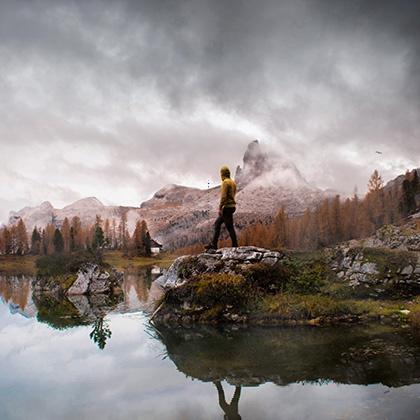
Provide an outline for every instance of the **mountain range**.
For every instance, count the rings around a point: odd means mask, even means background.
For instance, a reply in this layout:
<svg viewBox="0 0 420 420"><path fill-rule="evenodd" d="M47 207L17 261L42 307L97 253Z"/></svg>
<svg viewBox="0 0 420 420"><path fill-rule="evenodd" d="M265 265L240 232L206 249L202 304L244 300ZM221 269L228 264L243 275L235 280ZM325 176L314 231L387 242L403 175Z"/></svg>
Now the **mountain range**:
<svg viewBox="0 0 420 420"><path fill-rule="evenodd" d="M152 236L169 249L207 240L213 222L217 215L220 186L206 190L171 184L165 186L156 192L151 199L141 203L139 207L106 206L93 196L79 200L61 209L56 209L47 201L36 207L26 207L18 211L10 211L9 224L15 224L21 217L30 233L35 226L42 227L51 222L55 223L59 226L66 217L70 219L74 216L79 216L84 224L93 224L97 214L103 219L115 220L118 226L122 213L127 213L128 229L131 234L138 219L145 219ZM234 178L238 185L236 223L239 229L259 220L264 221L270 219L281 206L291 215L301 214L307 207L313 208L326 196L331 195L331 191L324 191L308 183L293 163L276 154L265 152L257 140L256 140L249 144L245 152L242 165L236 168Z"/></svg>

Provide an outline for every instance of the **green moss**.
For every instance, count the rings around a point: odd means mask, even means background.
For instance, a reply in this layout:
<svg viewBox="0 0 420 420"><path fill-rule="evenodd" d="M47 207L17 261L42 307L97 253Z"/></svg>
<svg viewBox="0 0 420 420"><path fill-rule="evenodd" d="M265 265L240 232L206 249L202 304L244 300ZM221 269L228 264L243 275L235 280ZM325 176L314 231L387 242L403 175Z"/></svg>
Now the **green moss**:
<svg viewBox="0 0 420 420"><path fill-rule="evenodd" d="M197 312L204 312L206 317L210 317L219 314L222 309L241 311L246 309L250 301L254 299L255 294L249 284L243 276L223 273L215 274L202 274L197 276L184 285L168 291L165 296L165 302L166 310L169 311L173 308L180 311L185 314Z"/></svg>
<svg viewBox="0 0 420 420"><path fill-rule="evenodd" d="M404 317L404 314L400 312L408 306L403 302L395 302L368 300L345 299L341 300L326 296L316 295L283 294L269 297L264 297L259 303L258 311L278 315L284 319L290 319L297 320L319 318L327 318L343 316L360 316L365 315L370 318L390 317L395 315Z"/></svg>
<svg viewBox="0 0 420 420"><path fill-rule="evenodd" d="M216 274L203 274L197 277L197 281L191 283L191 287L195 302L199 305L203 305L207 307L213 307L216 305L230 305L236 308L244 307L251 297L252 290L250 285L243 276L229 274L220 273Z"/></svg>
<svg viewBox="0 0 420 420"><path fill-rule="evenodd" d="M61 283L62 286L64 290L68 290L73 284L76 280L77 276L74 274L70 274L68 275L63 277Z"/></svg>
<svg viewBox="0 0 420 420"><path fill-rule="evenodd" d="M417 254L413 252L397 250L390 250L379 248L356 248L350 251L354 254L361 253L365 262L371 262L375 263L381 276L387 276L396 277L401 269L409 264L415 265L417 261Z"/></svg>
<svg viewBox="0 0 420 420"><path fill-rule="evenodd" d="M289 292L308 294L320 292L322 288L326 283L330 276L330 271L328 265L322 257L314 258L304 258L295 257L287 259L284 264L285 268L288 272L289 279L286 284L285 290Z"/></svg>
<svg viewBox="0 0 420 420"><path fill-rule="evenodd" d="M355 290L346 282L338 282L332 281L334 282L326 282L321 288L321 293L324 295L329 296L336 299L347 299L355 297Z"/></svg>
<svg viewBox="0 0 420 420"><path fill-rule="evenodd" d="M290 272L284 265L278 265L273 267L262 263L258 263L256 264L251 264L240 271L242 273L250 287L254 290L256 294L265 293L274 293L282 291L286 288L290 278Z"/></svg>
<svg viewBox="0 0 420 420"><path fill-rule="evenodd" d="M186 258L185 258L178 268L178 270L177 274L180 279L188 279L196 273L199 273L204 271L206 267L205 267L203 263L200 263L199 257L195 256L190 256Z"/></svg>

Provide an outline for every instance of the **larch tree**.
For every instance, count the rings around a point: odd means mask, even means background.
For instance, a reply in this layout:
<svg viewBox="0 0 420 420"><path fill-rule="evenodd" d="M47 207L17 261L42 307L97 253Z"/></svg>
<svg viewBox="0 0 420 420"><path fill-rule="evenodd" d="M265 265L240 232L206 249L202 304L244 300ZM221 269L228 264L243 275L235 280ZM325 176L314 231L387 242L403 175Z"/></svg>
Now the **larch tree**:
<svg viewBox="0 0 420 420"><path fill-rule="evenodd" d="M35 255L37 255L41 254L41 247L42 237L40 232L36 226L35 226L32 233L31 238L31 253Z"/></svg>
<svg viewBox="0 0 420 420"><path fill-rule="evenodd" d="M151 239L147 224L145 220L142 220L141 225L141 229L142 241L144 245L145 256L151 256Z"/></svg>
<svg viewBox="0 0 420 420"><path fill-rule="evenodd" d="M82 249L83 247L84 242L82 224L80 219L78 216L74 216L71 221L71 237L70 242L71 242L70 246L71 250L73 250Z"/></svg>
<svg viewBox="0 0 420 420"><path fill-rule="evenodd" d="M43 231L42 236L42 250L43 254L47 255L51 255L54 254L55 250L53 240L54 242L54 238L55 226L51 223L49 223L45 228Z"/></svg>
<svg viewBox="0 0 420 420"><path fill-rule="evenodd" d="M274 229L273 236L273 246L277 248L283 248L287 246L288 236L288 217L284 209L285 208L281 208L276 215L274 219L273 228Z"/></svg>
<svg viewBox="0 0 420 420"><path fill-rule="evenodd" d="M329 223L330 217L330 203L328 198L325 198L322 203L319 209L318 217L319 231L319 240L321 246L326 246L330 243L331 239L331 231Z"/></svg>
<svg viewBox="0 0 420 420"><path fill-rule="evenodd" d="M110 247L112 242L111 233L110 222L108 218L105 220L104 227L104 233L105 243L107 247Z"/></svg>
<svg viewBox="0 0 420 420"><path fill-rule="evenodd" d="M399 204L401 216L405 217L415 212L417 209L416 195L419 193L418 188L419 183L418 178L417 171L412 171L415 173L411 174L408 170L405 175L405 179L403 180L401 192L400 204Z"/></svg>
<svg viewBox="0 0 420 420"><path fill-rule="evenodd" d="M64 251L64 242L63 237L60 230L57 228L55 228L53 240L54 250L56 253L60 253Z"/></svg>
<svg viewBox="0 0 420 420"><path fill-rule="evenodd" d="M119 227L119 246L120 246L122 250L124 255L126 255L128 251L129 233L128 235L127 226L127 212L123 209L121 209L121 213Z"/></svg>
<svg viewBox="0 0 420 420"><path fill-rule="evenodd" d="M6 227L4 227L2 231L3 254L8 255L12 253L12 238L10 230Z"/></svg>
<svg viewBox="0 0 420 420"><path fill-rule="evenodd" d="M101 249L104 246L105 242L105 238L104 233L102 227L102 220L99 215L96 215L96 219L94 227L93 239L92 240L92 248L95 250Z"/></svg>
<svg viewBox="0 0 420 420"><path fill-rule="evenodd" d="M370 178L368 184L368 192L364 200L366 205L370 220L377 227L383 225L385 219L384 204L384 200L383 181L378 171L375 169Z"/></svg>
<svg viewBox="0 0 420 420"><path fill-rule="evenodd" d="M330 206L329 216L330 232L331 237L330 240L332 243L336 243L342 240L342 228L341 207L340 196L336 195L333 199Z"/></svg>
<svg viewBox="0 0 420 420"><path fill-rule="evenodd" d="M132 239L134 251L136 256L139 256L144 255L145 251L144 249L144 245L142 239L142 229L140 220L139 219L136 223L134 232L133 233Z"/></svg>
<svg viewBox="0 0 420 420"><path fill-rule="evenodd" d="M20 218L16 227L16 249L15 253L18 255L22 255L26 254L29 250L28 239L28 235L24 221Z"/></svg>
<svg viewBox="0 0 420 420"><path fill-rule="evenodd" d="M67 217L65 217L61 228L61 232L63 240L64 246L64 252L68 253L71 249L71 240L70 229L71 229L69 221Z"/></svg>

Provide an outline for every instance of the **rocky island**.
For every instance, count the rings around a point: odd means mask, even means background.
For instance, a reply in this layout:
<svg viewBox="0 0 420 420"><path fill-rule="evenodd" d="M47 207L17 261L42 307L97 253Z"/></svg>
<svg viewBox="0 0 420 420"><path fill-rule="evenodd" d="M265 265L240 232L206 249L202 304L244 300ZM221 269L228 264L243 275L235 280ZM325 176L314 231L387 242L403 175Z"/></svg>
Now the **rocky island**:
<svg viewBox="0 0 420 420"><path fill-rule="evenodd" d="M417 297L420 290L420 240L417 232L393 226L385 226L372 237L362 241L352 241L311 253L276 251L251 246L234 248L222 248L214 252L178 257L165 274L155 281L162 287L163 295L152 316L153 322L160 324L214 324L227 323L285 325L309 324L313 325L346 322L380 321L385 322L409 322L413 325L419 325L420 303Z"/></svg>

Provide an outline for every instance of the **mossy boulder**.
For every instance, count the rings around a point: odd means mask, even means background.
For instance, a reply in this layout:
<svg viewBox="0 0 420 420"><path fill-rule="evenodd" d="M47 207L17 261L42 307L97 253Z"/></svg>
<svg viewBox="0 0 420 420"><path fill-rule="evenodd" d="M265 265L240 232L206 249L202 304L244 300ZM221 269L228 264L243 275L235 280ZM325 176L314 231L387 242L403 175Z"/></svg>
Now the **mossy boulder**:
<svg viewBox="0 0 420 420"><path fill-rule="evenodd" d="M277 267L275 266L287 256L283 253L278 251L272 251L262 248L250 246L233 248L222 248L212 252L208 252L193 256L184 256L177 258L165 274L156 281L165 289L170 289L181 285L200 274L217 273L236 274L241 273L250 265L259 263L269 267Z"/></svg>
<svg viewBox="0 0 420 420"><path fill-rule="evenodd" d="M406 297L416 295L420 292L420 258L417 252L398 249L356 246L352 247L348 247L341 245L336 248L331 260L330 266L336 272L338 281L346 284L352 288L354 292L353 295L357 295L369 297Z"/></svg>

